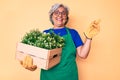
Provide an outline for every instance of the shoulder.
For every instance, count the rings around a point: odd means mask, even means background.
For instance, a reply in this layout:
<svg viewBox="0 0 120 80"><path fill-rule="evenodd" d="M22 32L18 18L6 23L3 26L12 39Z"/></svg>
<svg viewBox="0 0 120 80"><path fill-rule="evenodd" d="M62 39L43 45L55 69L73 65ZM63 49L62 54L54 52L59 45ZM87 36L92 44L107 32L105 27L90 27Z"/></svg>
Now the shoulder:
<svg viewBox="0 0 120 80"><path fill-rule="evenodd" d="M71 34L73 40L76 47L77 48L79 46L83 45L82 39L81 38L78 32L77 31L77 30L69 28L69 30Z"/></svg>
<svg viewBox="0 0 120 80"><path fill-rule="evenodd" d="M51 29L47 29L42 32L44 32L48 33L50 30Z"/></svg>
<svg viewBox="0 0 120 80"><path fill-rule="evenodd" d="M74 29L70 28L68 28L71 34L78 34L78 31Z"/></svg>

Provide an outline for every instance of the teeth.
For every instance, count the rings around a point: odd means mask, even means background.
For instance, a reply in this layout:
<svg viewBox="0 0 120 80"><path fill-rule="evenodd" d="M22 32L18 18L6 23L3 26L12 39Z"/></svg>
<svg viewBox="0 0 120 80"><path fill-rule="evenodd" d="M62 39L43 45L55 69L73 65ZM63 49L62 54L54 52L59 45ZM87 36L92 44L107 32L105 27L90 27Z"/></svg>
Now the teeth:
<svg viewBox="0 0 120 80"><path fill-rule="evenodd" d="M56 19L60 21L63 19Z"/></svg>

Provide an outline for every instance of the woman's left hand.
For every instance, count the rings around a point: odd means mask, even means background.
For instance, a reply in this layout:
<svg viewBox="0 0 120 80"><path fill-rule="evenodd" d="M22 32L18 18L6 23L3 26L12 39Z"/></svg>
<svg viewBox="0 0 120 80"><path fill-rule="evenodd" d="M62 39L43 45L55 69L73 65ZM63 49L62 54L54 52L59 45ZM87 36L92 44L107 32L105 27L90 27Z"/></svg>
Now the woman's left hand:
<svg viewBox="0 0 120 80"><path fill-rule="evenodd" d="M88 28L84 33L87 38L91 39L100 32L100 21L102 20L99 19L97 20L93 20L95 21L91 22L90 26Z"/></svg>

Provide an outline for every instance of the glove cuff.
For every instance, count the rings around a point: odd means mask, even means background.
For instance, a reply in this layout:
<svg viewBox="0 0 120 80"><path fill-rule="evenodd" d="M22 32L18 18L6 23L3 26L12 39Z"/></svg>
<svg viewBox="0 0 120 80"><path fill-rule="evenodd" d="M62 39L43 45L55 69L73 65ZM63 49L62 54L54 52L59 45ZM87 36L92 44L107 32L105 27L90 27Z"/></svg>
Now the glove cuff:
<svg viewBox="0 0 120 80"><path fill-rule="evenodd" d="M92 38L90 38L86 35L85 31L84 33L85 37L88 39L92 40Z"/></svg>

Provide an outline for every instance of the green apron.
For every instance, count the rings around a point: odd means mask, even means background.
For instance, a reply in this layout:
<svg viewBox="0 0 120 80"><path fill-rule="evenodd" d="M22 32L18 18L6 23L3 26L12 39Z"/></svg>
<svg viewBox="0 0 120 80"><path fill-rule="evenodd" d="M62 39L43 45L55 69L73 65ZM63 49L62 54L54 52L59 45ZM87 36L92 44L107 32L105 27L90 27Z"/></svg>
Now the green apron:
<svg viewBox="0 0 120 80"><path fill-rule="evenodd" d="M76 48L73 41L70 33L68 29L66 27L67 34L62 37L65 39L65 45L62 50L61 59L60 63L54 67L48 70L45 70L41 69L40 80L78 80L78 72L76 62Z"/></svg>

